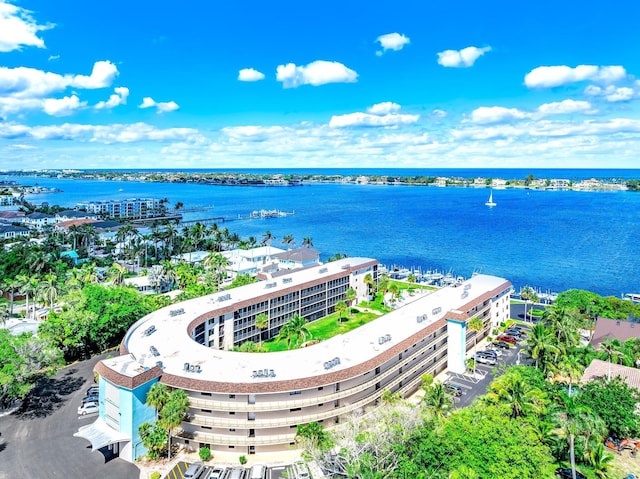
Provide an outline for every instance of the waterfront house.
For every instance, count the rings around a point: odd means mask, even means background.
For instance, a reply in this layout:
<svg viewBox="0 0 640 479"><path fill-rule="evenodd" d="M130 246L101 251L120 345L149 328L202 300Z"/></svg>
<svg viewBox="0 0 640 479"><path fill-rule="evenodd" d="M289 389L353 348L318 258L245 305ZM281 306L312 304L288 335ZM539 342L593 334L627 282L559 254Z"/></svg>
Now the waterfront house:
<svg viewBox="0 0 640 479"><path fill-rule="evenodd" d="M97 220L97 215L85 211L73 210L65 210L61 212L55 214L56 219L56 223L67 222L67 221L88 219L92 219Z"/></svg>
<svg viewBox="0 0 640 479"><path fill-rule="evenodd" d="M131 198L129 199L81 202L76 205L77 209L85 211L105 218L124 219L142 219L158 217L165 215L165 206L162 200L151 198Z"/></svg>
<svg viewBox="0 0 640 479"><path fill-rule="evenodd" d="M0 239L14 239L17 237L25 237L29 236L30 232L28 228L8 224L4 224L0 223Z"/></svg>
<svg viewBox="0 0 640 479"><path fill-rule="evenodd" d="M320 264L319 253L317 250L304 247L286 251L272 255L272 259L276 261L280 270L290 270Z"/></svg>
<svg viewBox="0 0 640 479"><path fill-rule="evenodd" d="M35 229L41 232L46 226L55 224L56 221L55 216L43 213L36 212L25 216L21 219L22 224L32 229Z"/></svg>
<svg viewBox="0 0 640 479"><path fill-rule="evenodd" d="M236 249L225 251L221 253L227 260L229 264L227 270L229 277L233 278L237 275L246 274L255 275L264 270L264 268L273 264L273 256L285 252L285 250L271 246L261 246L256 248L244 249Z"/></svg>
<svg viewBox="0 0 640 479"><path fill-rule="evenodd" d="M601 343L608 337L612 339L617 339L623 342L631 338L640 338L640 323L623 320L618 320L599 317L596 320L596 325L590 343L593 347L598 348Z"/></svg>
<svg viewBox="0 0 640 479"><path fill-rule="evenodd" d="M599 378L608 378L610 374L610 378L620 377L626 382L628 386L640 392L640 369L611 363L597 359L593 359L585 371L581 379L580 383L586 383Z"/></svg>

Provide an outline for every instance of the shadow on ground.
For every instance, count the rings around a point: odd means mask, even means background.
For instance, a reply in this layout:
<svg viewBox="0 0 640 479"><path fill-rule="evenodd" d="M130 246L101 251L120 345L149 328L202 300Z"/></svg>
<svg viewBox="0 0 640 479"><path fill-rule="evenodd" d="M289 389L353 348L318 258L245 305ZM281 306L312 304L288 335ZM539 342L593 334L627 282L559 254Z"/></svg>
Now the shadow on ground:
<svg viewBox="0 0 640 479"><path fill-rule="evenodd" d="M69 369L62 378L41 378L36 384L34 388L28 395L19 410L15 414L18 419L29 419L46 417L64 405L68 399L68 396L80 389L85 384L85 379L80 377L72 377L78 371L75 369Z"/></svg>

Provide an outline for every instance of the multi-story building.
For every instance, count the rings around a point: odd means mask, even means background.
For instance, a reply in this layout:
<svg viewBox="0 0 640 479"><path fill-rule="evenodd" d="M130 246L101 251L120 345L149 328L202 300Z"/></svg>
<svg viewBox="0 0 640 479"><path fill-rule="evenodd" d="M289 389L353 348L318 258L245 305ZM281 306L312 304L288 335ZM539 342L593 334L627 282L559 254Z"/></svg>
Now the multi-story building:
<svg viewBox="0 0 640 479"><path fill-rule="evenodd" d="M55 216L43 213L34 212L21 218L21 223L30 228L35 229L39 231L43 230L46 226L55 224L56 221Z"/></svg>
<svg viewBox="0 0 640 479"><path fill-rule="evenodd" d="M140 219L157 217L164 215L164 204L161 200L149 198L134 198L130 199L97 201L89 201L76 204L77 209L81 210L104 217L112 218L131 219Z"/></svg>
<svg viewBox="0 0 640 479"><path fill-rule="evenodd" d="M480 317L486 327L476 337L485 337L493 326L508 318L510 283L502 278L478 275L462 283L432 292L418 293L402 307L352 331L304 348L274 353L241 353L227 350L233 345L273 337L287 320L297 313L311 321L329 314L348 288L354 288L361 300L369 293L365 275L377 276L377 261L365 258L350 258L297 271L270 281L253 284L173 305L150 314L132 326L121 343L121 356L97 363L101 401L99 419L76 434L92 441L94 449L110 444L124 459L133 460L145 453L137 432L140 423L154 418L153 410L145 405L146 392L156 381L186 391L189 396L189 414L175 440L194 447L207 446L214 450L249 454L287 449L293 444L297 425L317 421L329 429L352 413L376 406L385 390L410 395L420 387L423 373L437 374L446 368L462 373L466 351L473 346L473 333L467 334L466 322L473 317ZM268 327L261 331L255 327L255 317L264 311L269 317Z"/></svg>

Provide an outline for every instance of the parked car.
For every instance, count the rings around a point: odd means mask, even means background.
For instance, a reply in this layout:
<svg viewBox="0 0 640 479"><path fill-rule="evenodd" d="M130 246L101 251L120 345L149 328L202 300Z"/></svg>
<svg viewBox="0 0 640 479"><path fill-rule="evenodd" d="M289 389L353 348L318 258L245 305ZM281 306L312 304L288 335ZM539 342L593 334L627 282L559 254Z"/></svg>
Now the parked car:
<svg viewBox="0 0 640 479"><path fill-rule="evenodd" d="M88 396L94 395L98 396L99 394L99 387L97 386L92 386L87 389L86 394Z"/></svg>
<svg viewBox="0 0 640 479"><path fill-rule="evenodd" d="M557 477L561 479L572 479L573 477L571 468L557 468L555 471L556 478ZM576 479L588 479L586 478L588 477L576 470Z"/></svg>
<svg viewBox="0 0 640 479"><path fill-rule="evenodd" d="M82 416L93 413L97 413L99 411L99 407L97 402L87 402L78 407L78 415L82 415Z"/></svg>
<svg viewBox="0 0 640 479"><path fill-rule="evenodd" d="M199 462L191 464L185 472L183 476L184 479L199 479L201 475L204 471L204 464Z"/></svg>
<svg viewBox="0 0 640 479"><path fill-rule="evenodd" d="M502 350L498 346L493 343L489 343L491 344L488 344L485 350L485 351L494 353L499 357L501 357L503 354Z"/></svg>
<svg viewBox="0 0 640 479"><path fill-rule="evenodd" d="M207 479L222 479L225 475L227 469L223 467L221 468L215 468L211 470Z"/></svg>
<svg viewBox="0 0 640 479"><path fill-rule="evenodd" d="M295 478L298 479L307 479L311 478L311 475L308 466L305 462L301 461L297 461L293 464L293 468L295 472Z"/></svg>
<svg viewBox="0 0 640 479"><path fill-rule="evenodd" d="M488 355L496 359L497 360L499 355L502 355L502 353L498 354L498 352L494 350L490 349L485 349L487 350L480 351L479 353Z"/></svg>
<svg viewBox="0 0 640 479"><path fill-rule="evenodd" d="M483 364L495 365L497 363L497 359L494 357L486 353L478 352L473 357L476 362Z"/></svg>
<svg viewBox="0 0 640 479"><path fill-rule="evenodd" d="M513 347L511 343L502 341L494 341L496 342L491 343L495 345L495 347L505 350L509 349Z"/></svg>
<svg viewBox="0 0 640 479"><path fill-rule="evenodd" d="M503 334L504 335L500 335L496 338L498 341L502 341L507 342L512 344L516 344L517 340L512 336L505 335Z"/></svg>
<svg viewBox="0 0 640 479"><path fill-rule="evenodd" d="M90 395L86 396L82 399L82 403L98 402L99 400L99 396L95 394L94 395Z"/></svg>
<svg viewBox="0 0 640 479"><path fill-rule="evenodd" d="M462 396L463 392L462 387L456 384L452 383L447 383L445 386L446 390L453 395L453 396L458 397Z"/></svg>

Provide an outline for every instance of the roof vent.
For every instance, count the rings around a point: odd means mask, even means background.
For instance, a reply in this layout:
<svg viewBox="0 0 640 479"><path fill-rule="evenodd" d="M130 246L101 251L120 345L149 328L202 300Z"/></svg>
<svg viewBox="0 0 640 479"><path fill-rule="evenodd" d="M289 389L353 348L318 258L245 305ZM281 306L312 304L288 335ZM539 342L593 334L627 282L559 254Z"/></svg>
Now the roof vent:
<svg viewBox="0 0 640 479"><path fill-rule="evenodd" d="M326 273L328 272L328 268L324 267L322 268L320 268L319 271L320 274Z"/></svg>
<svg viewBox="0 0 640 479"><path fill-rule="evenodd" d="M190 364L188 363L184 363L184 368L183 366L184 371L187 371L187 373L190 369Z"/></svg>
<svg viewBox="0 0 640 479"><path fill-rule="evenodd" d="M163 362L161 361L157 361L156 364L156 366L162 369L163 369Z"/></svg>
<svg viewBox="0 0 640 479"><path fill-rule="evenodd" d="M620 326L621 322L620 320L617 320L616 323L617 326Z"/></svg>

